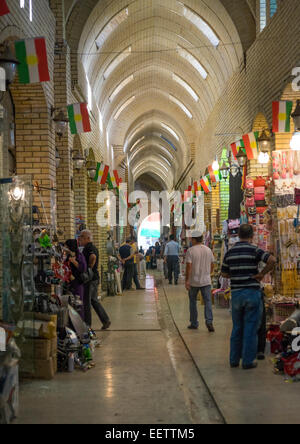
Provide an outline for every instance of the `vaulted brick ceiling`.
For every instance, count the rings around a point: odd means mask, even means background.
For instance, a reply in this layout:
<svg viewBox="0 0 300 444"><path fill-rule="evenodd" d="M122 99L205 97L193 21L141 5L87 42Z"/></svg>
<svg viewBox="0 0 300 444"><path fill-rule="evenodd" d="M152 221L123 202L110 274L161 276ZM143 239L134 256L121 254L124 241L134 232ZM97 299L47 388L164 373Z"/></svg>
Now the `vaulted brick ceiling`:
<svg viewBox="0 0 300 444"><path fill-rule="evenodd" d="M174 0L86 0L82 1L66 0L67 39L73 51L78 52L78 69L86 72L109 135L111 144L124 147L128 154L134 180L149 172L162 178L167 188L172 188L178 172L184 168L190 159L190 144L197 143L199 132L205 123L229 79L239 67L243 59L243 51L247 49L255 38L255 21L247 0L186 0L182 2Z"/></svg>

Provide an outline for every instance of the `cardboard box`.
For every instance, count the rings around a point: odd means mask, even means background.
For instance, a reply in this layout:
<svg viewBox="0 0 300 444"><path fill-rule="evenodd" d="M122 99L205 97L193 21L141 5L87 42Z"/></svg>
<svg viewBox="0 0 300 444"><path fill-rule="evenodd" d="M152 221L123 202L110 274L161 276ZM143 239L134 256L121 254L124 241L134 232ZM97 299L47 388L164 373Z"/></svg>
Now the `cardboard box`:
<svg viewBox="0 0 300 444"><path fill-rule="evenodd" d="M40 339L36 338L38 339L27 339L25 343L21 345L21 349L22 357L27 360L31 358L34 360L48 360L52 354L51 349L51 340L45 339Z"/></svg>
<svg viewBox="0 0 300 444"><path fill-rule="evenodd" d="M51 344L51 356L53 356L57 355L57 337L54 338L50 340Z"/></svg>
<svg viewBox="0 0 300 444"><path fill-rule="evenodd" d="M55 372L54 371L54 365L52 357L48 360L36 360L34 364L35 364L35 372L34 377L35 379L52 380L54 377Z"/></svg>

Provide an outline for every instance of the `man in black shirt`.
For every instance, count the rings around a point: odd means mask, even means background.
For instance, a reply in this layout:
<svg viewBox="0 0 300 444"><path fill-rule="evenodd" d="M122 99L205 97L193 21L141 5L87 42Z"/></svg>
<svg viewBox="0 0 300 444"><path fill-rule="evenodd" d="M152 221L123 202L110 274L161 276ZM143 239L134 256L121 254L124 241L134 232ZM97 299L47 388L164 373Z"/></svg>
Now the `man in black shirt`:
<svg viewBox="0 0 300 444"><path fill-rule="evenodd" d="M92 323L91 307L93 307L103 325L103 331L109 328L111 324L109 317L103 307L99 301L98 296L98 290L100 279L98 268L99 262L99 254L98 250L95 246L92 241L92 233L88 230L83 230L80 235L79 240L80 245L84 248L83 253L86 259L88 266L93 272L93 278L90 282L85 285L84 307L85 317L85 322L90 328Z"/></svg>
<svg viewBox="0 0 300 444"><path fill-rule="evenodd" d="M134 274L134 254L133 249L131 243L131 239L127 239L125 243L120 247L119 252L119 258L121 262L122 262L124 267L124 271L122 285L122 290L130 290L132 285L132 282Z"/></svg>

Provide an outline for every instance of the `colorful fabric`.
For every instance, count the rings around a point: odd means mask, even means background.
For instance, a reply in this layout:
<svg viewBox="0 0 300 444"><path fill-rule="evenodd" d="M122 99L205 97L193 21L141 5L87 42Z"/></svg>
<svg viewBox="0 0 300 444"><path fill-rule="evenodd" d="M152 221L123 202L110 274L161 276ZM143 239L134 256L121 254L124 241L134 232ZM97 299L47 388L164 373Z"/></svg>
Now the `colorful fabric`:
<svg viewBox="0 0 300 444"><path fill-rule="evenodd" d="M259 133L257 132L252 132L243 136L243 140L245 145L246 152L248 160L258 159L258 141Z"/></svg>
<svg viewBox="0 0 300 444"><path fill-rule="evenodd" d="M90 119L86 103L79 103L71 105L67 106L68 114L70 122L70 126L71 134L75 135L76 134L86 133L91 131Z"/></svg>
<svg viewBox="0 0 300 444"><path fill-rule="evenodd" d="M10 11L7 5L6 0L0 0L0 16L3 16L9 13L10 13Z"/></svg>
<svg viewBox="0 0 300 444"><path fill-rule="evenodd" d="M48 65L46 43L45 38L41 37L42 38L36 38L16 41L15 44L16 57L20 63L18 66L19 82L23 84L46 82L50 81L50 77Z"/></svg>
<svg viewBox="0 0 300 444"><path fill-rule="evenodd" d="M96 174L94 180L94 181L98 183L98 184L105 185L107 181L109 172L109 166L108 166L103 163L98 163L97 166Z"/></svg>
<svg viewBox="0 0 300 444"><path fill-rule="evenodd" d="M291 116L293 106L293 102L291 101L276 101L278 102L273 102L272 109L273 107L273 133L289 133L291 130L291 122L290 118Z"/></svg>

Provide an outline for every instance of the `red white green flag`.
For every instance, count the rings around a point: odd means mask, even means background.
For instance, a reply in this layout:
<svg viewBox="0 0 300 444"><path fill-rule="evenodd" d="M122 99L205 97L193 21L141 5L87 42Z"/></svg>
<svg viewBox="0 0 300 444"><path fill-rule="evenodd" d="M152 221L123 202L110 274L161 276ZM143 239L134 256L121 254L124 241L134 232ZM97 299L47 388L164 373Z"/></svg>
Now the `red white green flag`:
<svg viewBox="0 0 300 444"><path fill-rule="evenodd" d="M231 149L235 160L240 148L244 148L245 146L243 140L241 140L237 142L231 144Z"/></svg>
<svg viewBox="0 0 300 444"><path fill-rule="evenodd" d="M109 173L109 166L108 166L103 163L98 163L97 166L96 174L94 180L94 181L98 183L98 184L105 185L107 181Z"/></svg>
<svg viewBox="0 0 300 444"><path fill-rule="evenodd" d="M20 63L18 66L19 82L23 84L46 82L50 81L50 79L47 56L46 41L44 37L16 41L15 44L16 57Z"/></svg>
<svg viewBox="0 0 300 444"><path fill-rule="evenodd" d="M243 136L243 140L245 145L246 152L248 160L258 159L258 142L259 132L252 132Z"/></svg>
<svg viewBox="0 0 300 444"><path fill-rule="evenodd" d="M202 180L201 178L200 183L205 193L208 194L210 191L211 193L211 186L207 177L205 176L206 177L202 177Z"/></svg>
<svg viewBox="0 0 300 444"><path fill-rule="evenodd" d="M10 11L7 5L6 0L0 0L0 16L3 16L9 13L10 13Z"/></svg>
<svg viewBox="0 0 300 444"><path fill-rule="evenodd" d="M209 167L208 165L208 170L211 182L213 184L217 183L217 179L214 171L211 165Z"/></svg>
<svg viewBox="0 0 300 444"><path fill-rule="evenodd" d="M91 132L90 118L86 103L79 103L67 106L70 125L71 134L75 135L76 134Z"/></svg>
<svg viewBox="0 0 300 444"><path fill-rule="evenodd" d="M291 101L276 101L278 102L273 102L272 109L273 107L273 133L287 133L291 132L291 115L293 106L293 102Z"/></svg>

